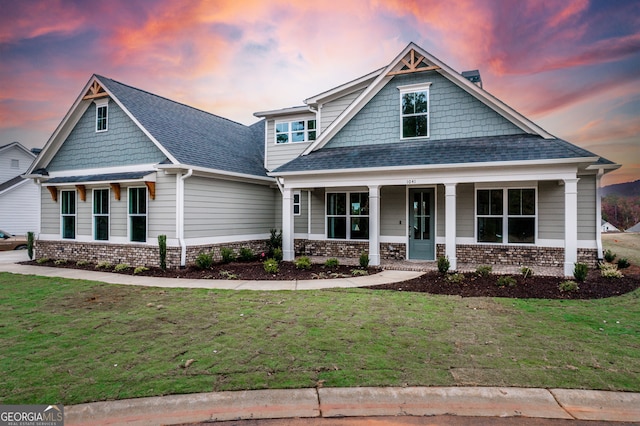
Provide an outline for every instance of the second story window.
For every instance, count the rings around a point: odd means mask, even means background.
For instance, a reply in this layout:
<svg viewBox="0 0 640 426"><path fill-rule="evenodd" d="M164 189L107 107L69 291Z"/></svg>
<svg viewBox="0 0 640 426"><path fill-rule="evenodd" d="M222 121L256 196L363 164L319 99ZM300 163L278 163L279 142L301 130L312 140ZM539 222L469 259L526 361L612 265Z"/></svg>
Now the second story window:
<svg viewBox="0 0 640 426"><path fill-rule="evenodd" d="M299 120L283 122L275 122L275 140L277 144L296 142L308 142L316 139L316 122L315 118L310 120Z"/></svg>
<svg viewBox="0 0 640 426"><path fill-rule="evenodd" d="M400 96L401 104L400 108L401 122L401 139L420 138L424 138L429 137L429 84L423 85L413 85L400 87Z"/></svg>
<svg viewBox="0 0 640 426"><path fill-rule="evenodd" d="M105 104L97 104L96 115L96 132L103 132L108 130L108 104L104 103Z"/></svg>

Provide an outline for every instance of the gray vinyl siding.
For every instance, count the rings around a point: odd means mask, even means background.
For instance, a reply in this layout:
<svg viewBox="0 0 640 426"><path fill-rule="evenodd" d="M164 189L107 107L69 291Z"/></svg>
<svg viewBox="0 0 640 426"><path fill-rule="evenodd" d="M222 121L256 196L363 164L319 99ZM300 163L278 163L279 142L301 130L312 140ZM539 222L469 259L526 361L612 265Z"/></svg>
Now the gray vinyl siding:
<svg viewBox="0 0 640 426"><path fill-rule="evenodd" d="M141 164L158 163L163 161L167 158L114 101L110 101L108 105L108 130L104 132L96 132L96 108L95 104L90 105L53 158L47 166L48 171L86 169Z"/></svg>
<svg viewBox="0 0 640 426"><path fill-rule="evenodd" d="M268 234L274 223L274 200L277 190L270 187L246 183L194 177L185 180L185 238L215 237L260 234Z"/></svg>
<svg viewBox="0 0 640 426"><path fill-rule="evenodd" d="M116 200L114 191L110 189L110 201L109 236L110 240L114 237L127 238L128 241L128 229L127 225L128 217L128 191L127 187L121 187L121 196L120 200Z"/></svg>
<svg viewBox="0 0 640 426"><path fill-rule="evenodd" d="M282 194L279 190L275 190L276 193L274 199L274 208L275 214L273 228L277 230L282 230Z"/></svg>
<svg viewBox="0 0 640 426"><path fill-rule="evenodd" d="M27 153L19 147L14 146L10 148L5 148L0 155L0 183L3 183L13 178L26 172L33 161L35 157ZM12 160L17 160L18 164L18 168L12 168Z"/></svg>
<svg viewBox="0 0 640 426"><path fill-rule="evenodd" d="M165 235L169 238L176 238L176 175L166 175L162 173L157 173L156 184L155 201L148 197L148 238L157 238L158 235Z"/></svg>
<svg viewBox="0 0 640 426"><path fill-rule="evenodd" d="M408 224L406 222L406 187L402 186L387 186L380 189L380 236L406 236Z"/></svg>
<svg viewBox="0 0 640 426"><path fill-rule="evenodd" d="M82 201L80 198L80 194L76 190L76 239L80 236L87 236L93 239L92 224L92 195L90 190L86 190L86 200Z"/></svg>
<svg viewBox="0 0 640 426"><path fill-rule="evenodd" d="M348 94L322 105L321 114L321 122L319 127L321 131L324 131L354 100L361 94L364 89Z"/></svg>
<svg viewBox="0 0 640 426"><path fill-rule="evenodd" d="M292 160L300 155L312 142L300 142L281 144L275 144L275 124L276 120L271 119L266 122L267 131L266 132L266 161L267 169L271 171L280 166ZM306 120L315 118L315 114L309 114L305 115L296 115L291 118L277 118L278 122L291 120L302 119Z"/></svg>
<svg viewBox="0 0 640 426"><path fill-rule="evenodd" d="M325 190L321 188L317 188L312 191L311 195L312 199L311 204L311 234L325 234Z"/></svg>
<svg viewBox="0 0 640 426"><path fill-rule="evenodd" d="M445 236L446 222L445 195L445 189L443 185L438 185L435 189L435 195L434 199L435 203L436 236L441 237Z"/></svg>
<svg viewBox="0 0 640 426"><path fill-rule="evenodd" d="M453 83L436 72L425 72L413 74L396 76L369 101L332 139L325 148L375 144L400 143L400 95L398 87L406 85L431 82L429 98L429 127L430 137L424 141L460 138L520 134L525 133L506 119Z"/></svg>
<svg viewBox="0 0 640 426"><path fill-rule="evenodd" d="M540 181L538 185L538 238L543 239L564 239L564 212L565 208L564 197L565 187L558 184L558 181Z"/></svg>
<svg viewBox="0 0 640 426"><path fill-rule="evenodd" d="M50 193L46 187L41 187L41 233L48 234L60 234L60 206L59 202L54 202L51 197ZM60 200L60 196L58 194L58 200Z"/></svg>
<svg viewBox="0 0 640 426"><path fill-rule="evenodd" d="M578 182L578 194L577 198L578 206L578 240L596 240L596 185L594 176L581 176Z"/></svg>
<svg viewBox="0 0 640 426"><path fill-rule="evenodd" d="M300 215L294 215L294 233L308 233L308 191L300 191Z"/></svg>
<svg viewBox="0 0 640 426"><path fill-rule="evenodd" d="M474 184L458 184L456 187L456 204L457 208L456 221L456 227L457 237L468 238L473 238L475 235L475 199Z"/></svg>

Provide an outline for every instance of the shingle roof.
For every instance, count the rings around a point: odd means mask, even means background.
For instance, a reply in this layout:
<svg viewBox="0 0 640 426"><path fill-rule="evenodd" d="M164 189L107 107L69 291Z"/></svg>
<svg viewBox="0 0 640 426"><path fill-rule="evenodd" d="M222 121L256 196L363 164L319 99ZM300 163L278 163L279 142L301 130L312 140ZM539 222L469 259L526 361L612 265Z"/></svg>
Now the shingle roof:
<svg viewBox="0 0 640 426"><path fill-rule="evenodd" d="M357 146L334 148L325 148L297 158L273 171L275 173L347 169L462 164L492 162L531 161L540 160L586 158L599 157L588 151L560 139L545 139L536 135L520 134L503 136L454 139L431 141L417 141L386 144Z"/></svg>
<svg viewBox="0 0 640 426"><path fill-rule="evenodd" d="M101 76L96 76L99 80L161 145L181 164L264 177L266 173L263 163L264 149L264 121L248 126L193 108Z"/></svg>
<svg viewBox="0 0 640 426"><path fill-rule="evenodd" d="M141 179L145 176L156 172L153 170L150 171L128 172L104 174L86 175L78 176L56 177L47 180L47 183L72 183L95 182L117 181Z"/></svg>
<svg viewBox="0 0 640 426"><path fill-rule="evenodd" d="M26 179L19 176L17 176L13 178L0 184L0 192L2 192L7 189L21 182Z"/></svg>

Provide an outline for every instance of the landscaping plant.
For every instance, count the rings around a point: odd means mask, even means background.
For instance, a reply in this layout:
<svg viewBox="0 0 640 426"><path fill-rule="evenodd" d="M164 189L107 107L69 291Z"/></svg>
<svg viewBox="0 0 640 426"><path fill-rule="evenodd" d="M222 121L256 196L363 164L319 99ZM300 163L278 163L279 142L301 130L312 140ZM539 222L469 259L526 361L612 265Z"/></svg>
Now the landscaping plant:
<svg viewBox="0 0 640 426"><path fill-rule="evenodd" d="M166 270L166 265L167 247L166 242L167 238L166 235L158 235L159 254L160 258L160 267L163 271Z"/></svg>
<svg viewBox="0 0 640 426"><path fill-rule="evenodd" d="M31 232L27 232L27 250L28 256L30 260L33 260L33 256L34 254L33 250L34 246L34 232L29 231Z"/></svg>
<svg viewBox="0 0 640 426"><path fill-rule="evenodd" d="M437 260L437 267L439 272L443 274L447 273L450 267L450 263L447 256L439 256Z"/></svg>
<svg viewBox="0 0 640 426"><path fill-rule="evenodd" d="M359 259L359 263L360 267L365 269L368 268L369 264L369 257L368 253L363 251L360 256Z"/></svg>
<svg viewBox="0 0 640 426"><path fill-rule="evenodd" d="M277 274L279 269L279 267L278 262L274 259L267 259L263 264L264 269L266 273L273 274Z"/></svg>
<svg viewBox="0 0 640 426"><path fill-rule="evenodd" d="M334 258L328 258L324 265L325 266L329 268L335 268L339 266L339 262L338 259Z"/></svg>
<svg viewBox="0 0 640 426"><path fill-rule="evenodd" d="M213 255L210 253L205 253L203 252L198 255L195 261L195 264L197 268L202 269L210 269L213 264Z"/></svg>
<svg viewBox="0 0 640 426"><path fill-rule="evenodd" d="M492 266L488 265L481 265L477 267L476 271L480 276L485 277L489 276L492 272Z"/></svg>
<svg viewBox="0 0 640 426"><path fill-rule="evenodd" d="M620 258L617 263L618 269L624 269L629 267L630 265L630 263L627 258Z"/></svg>
<svg viewBox="0 0 640 426"><path fill-rule="evenodd" d="M228 248L223 246L220 250L221 255L223 263L230 263L236 260L236 257L234 252L233 249Z"/></svg>
<svg viewBox="0 0 640 426"><path fill-rule="evenodd" d="M574 267L574 278L579 282L583 282L586 280L588 273L588 265L584 263L576 263Z"/></svg>
<svg viewBox="0 0 640 426"><path fill-rule="evenodd" d="M311 262L309 258L309 257L304 256L295 260L295 265L297 269L310 269L311 267Z"/></svg>
<svg viewBox="0 0 640 426"><path fill-rule="evenodd" d="M255 259L255 257L254 253L251 249L246 247L242 247L240 250L239 255L240 260L245 261L251 261Z"/></svg>
<svg viewBox="0 0 640 426"><path fill-rule="evenodd" d="M616 256L615 252L614 254L610 249L607 249L604 253L604 259L608 262L613 262Z"/></svg>

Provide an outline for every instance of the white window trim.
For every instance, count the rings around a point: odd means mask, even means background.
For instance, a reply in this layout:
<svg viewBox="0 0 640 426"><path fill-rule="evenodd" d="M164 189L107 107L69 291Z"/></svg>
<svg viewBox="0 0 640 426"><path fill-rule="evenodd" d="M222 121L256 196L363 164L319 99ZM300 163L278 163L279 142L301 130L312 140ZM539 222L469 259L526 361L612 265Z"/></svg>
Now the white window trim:
<svg viewBox="0 0 640 426"><path fill-rule="evenodd" d="M279 120L275 120L273 129L274 131L274 145L281 146L291 144L309 143L314 141L319 137L318 121L316 117L310 117L297 117ZM302 141L292 141L292 133L297 133L302 131L292 131L291 127L291 123L300 121L305 121L304 140ZM277 138L278 134L277 129L277 124L288 123L288 142L278 143ZM309 131L316 131L316 138L313 140L309 140ZM308 125L309 121L315 121L315 129L310 130Z"/></svg>
<svg viewBox="0 0 640 426"><path fill-rule="evenodd" d="M149 242L149 234L148 230L149 226L149 192L146 186L132 186L127 188L127 207L126 205L127 213L127 238L129 243L133 243L144 244ZM130 213L130 202L131 194L130 189L145 189L145 198L146 214L134 214ZM131 217L142 217L142 216L146 217L145 224L145 241L133 241L132 236Z"/></svg>
<svg viewBox="0 0 640 426"><path fill-rule="evenodd" d="M96 133L99 133L108 131L109 125L109 114L108 99L102 99L94 101L96 106L96 110L95 129ZM98 129L99 117L99 110L104 107L106 112L105 123L105 129Z"/></svg>
<svg viewBox="0 0 640 426"><path fill-rule="evenodd" d="M430 125L431 110L430 91L431 81L423 83L399 86L397 88L399 91L399 110L400 132L400 140L413 140L430 138L431 123ZM403 94L417 92L420 91L427 91L427 136L407 137L403 137L403 124L402 101Z"/></svg>
<svg viewBox="0 0 640 426"><path fill-rule="evenodd" d="M474 189L474 239L476 244L489 245L504 245L517 246L521 245L530 246L538 246L538 235L539 229L538 225L539 215L539 190L537 185L533 184L524 185L516 183L512 183L501 186L476 185ZM533 189L535 198L535 215L508 215L508 189ZM534 241L531 243L509 243L509 238L508 219L513 217L524 218L534 218ZM502 190L503 194L503 215L478 215L477 196L479 190ZM490 242L482 242L478 241L478 217L502 217L503 231L503 242L496 243Z"/></svg>
<svg viewBox="0 0 640 426"><path fill-rule="evenodd" d="M325 232L324 233L324 238L329 241L369 241L369 238L365 239L351 239L351 218L370 218L370 214L364 215L351 215L350 210L351 210L350 197L351 194L370 194L366 191L361 191L355 190L353 191L329 191L325 192L324 219ZM346 217L346 239L338 238L332 238L328 237L328 217ZM329 194L345 194L346 198L346 206L345 215L329 215L327 212L328 198Z"/></svg>
<svg viewBox="0 0 640 426"><path fill-rule="evenodd" d="M110 216L111 210L111 192L109 188L93 188L92 191L92 202L91 206L92 216L92 235L94 241L109 241L111 236L110 234L111 220ZM108 214L95 214L95 195L96 191L102 191L107 190L107 198L108 208L107 206ZM107 232L107 240L98 240L96 237L96 217L105 217L106 215L108 223Z"/></svg>
<svg viewBox="0 0 640 426"><path fill-rule="evenodd" d="M300 216L301 214L301 208L302 202L301 195L301 191L294 191L293 194L293 206L294 216ZM298 197L298 202L294 201L296 196ZM298 211L296 214L295 210L296 212L296 206L298 207Z"/></svg>
<svg viewBox="0 0 640 426"><path fill-rule="evenodd" d="M60 190L60 211L60 237L65 240L76 240L78 235L77 224L77 212L78 208L77 203L77 192L74 188L74 190ZM74 214L63 214L62 209L63 209L64 201L63 193L74 193ZM64 217L74 217L74 238L64 238Z"/></svg>

